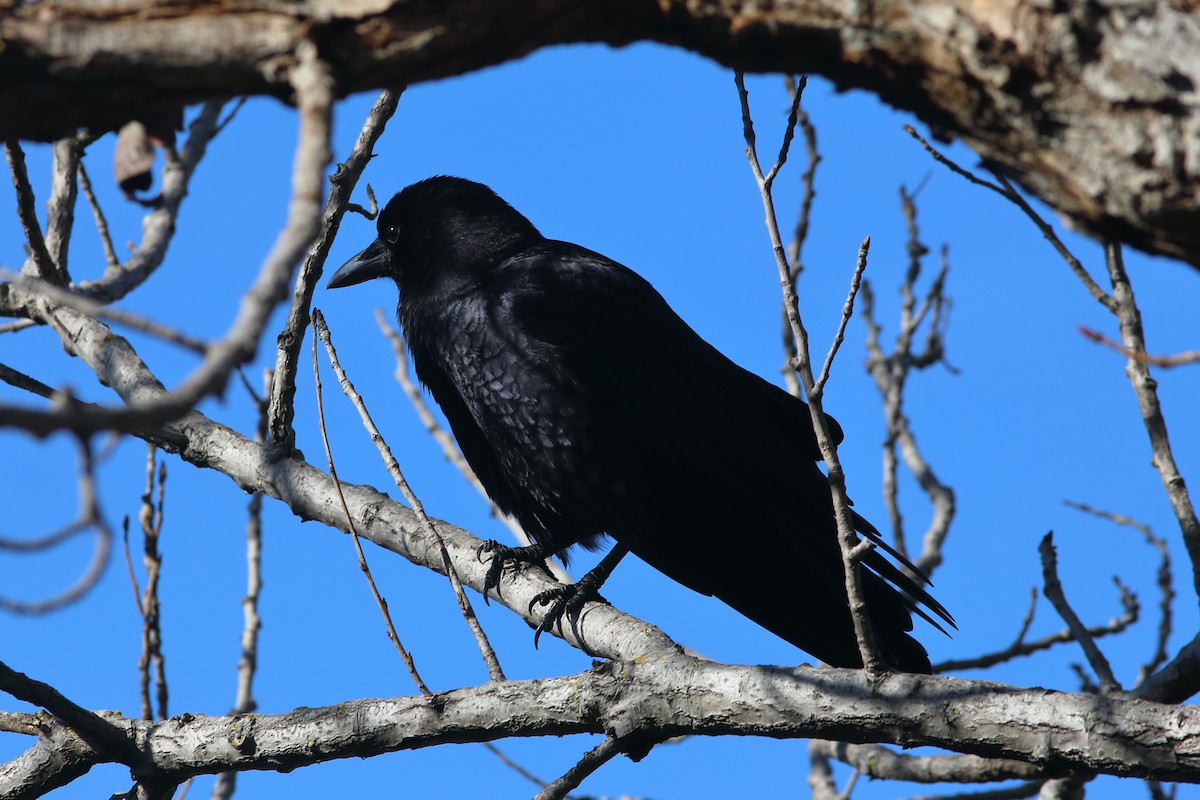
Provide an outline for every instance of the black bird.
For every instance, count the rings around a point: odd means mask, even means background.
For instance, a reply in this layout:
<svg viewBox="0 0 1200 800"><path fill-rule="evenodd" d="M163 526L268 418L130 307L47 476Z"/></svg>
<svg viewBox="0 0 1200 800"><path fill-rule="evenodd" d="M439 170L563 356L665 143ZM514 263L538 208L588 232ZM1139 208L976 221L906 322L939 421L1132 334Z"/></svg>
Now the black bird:
<svg viewBox="0 0 1200 800"><path fill-rule="evenodd" d="M498 507L516 518L536 543L528 549L486 545L493 553L487 588L497 587L504 560L538 561L578 544L595 550L605 533L617 542L608 556L577 585L540 599L554 602L542 629L573 615L628 551L690 589L718 598L760 625L832 666L862 666L848 608L829 483L816 464L821 459L807 404L730 361L696 334L643 278L624 266L578 245L544 238L531 222L482 184L451 177L434 177L409 186L391 200L377 219L378 238L330 277L330 289L386 276L399 287L398 313L418 376L444 411L463 454ZM919 584L873 549L863 560L862 579L879 651L892 669L929 673L930 664L924 648L909 635L914 611L940 628L919 603L953 626L951 615ZM856 530L889 551L874 526L855 513Z"/></svg>

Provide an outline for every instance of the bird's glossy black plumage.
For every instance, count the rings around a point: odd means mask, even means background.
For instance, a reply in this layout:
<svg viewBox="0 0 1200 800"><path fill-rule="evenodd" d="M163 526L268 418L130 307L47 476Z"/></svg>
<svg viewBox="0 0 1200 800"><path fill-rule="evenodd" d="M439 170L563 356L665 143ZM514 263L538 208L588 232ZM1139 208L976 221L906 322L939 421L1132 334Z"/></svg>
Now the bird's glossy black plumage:
<svg viewBox="0 0 1200 800"><path fill-rule="evenodd" d="M398 311L418 376L440 405L468 462L500 509L515 516L544 552L563 554L575 543L594 548L604 534L684 586L719 598L760 625L833 666L861 666L847 604L828 481L816 465L820 457L806 404L733 363L697 335L644 279L618 263L579 246L544 238L529 221L480 183L437 176L407 187L390 201L378 219L378 239L330 278L333 289L378 277L393 278L401 291ZM874 550L864 560L863 581L879 649L892 668L927 673L930 661L921 645L910 636L913 610L929 620L919 602L952 625L950 615L920 586ZM878 541L876 529L856 514L857 530Z"/></svg>

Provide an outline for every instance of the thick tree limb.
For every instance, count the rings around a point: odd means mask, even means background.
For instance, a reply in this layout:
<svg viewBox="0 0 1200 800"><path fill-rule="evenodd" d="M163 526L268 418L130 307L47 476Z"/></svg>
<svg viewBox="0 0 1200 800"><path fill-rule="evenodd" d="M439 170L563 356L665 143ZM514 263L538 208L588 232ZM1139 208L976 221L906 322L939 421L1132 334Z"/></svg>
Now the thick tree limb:
<svg viewBox="0 0 1200 800"><path fill-rule="evenodd" d="M493 683L421 697L363 700L275 715L181 716L157 723L113 717L113 728L123 730L141 751L136 773L140 781L160 776L179 781L192 775L233 770L287 770L324 761L453 743L490 741L508 737L556 736L583 733L611 735L634 758L653 744L679 734L768 736L775 738L813 737L953 746L976 755L1027 760L1054 776L1077 770L1200 783L1200 709L1126 701L938 677L890 674L870 685L863 671L723 665L673 653L636 663L605 663L579 674L559 678ZM42 738L28 753L0 768L0 789L8 797L28 796L30 770L51 760L54 740Z"/></svg>
<svg viewBox="0 0 1200 800"><path fill-rule="evenodd" d="M185 102L244 94L292 95L286 75L302 42L316 43L342 94L453 75L516 58L549 44L598 41L618 45L646 39L680 45L742 70L820 73L844 88L866 88L889 104L912 111L940 132L963 138L987 162L1001 167L1025 187L1091 233L1200 264L1200 57L1200 17L1190 4L1144 0L1061 5L1018 0L978 3L889 0L850 4L832 0L789 0L760 4L729 0L612 0L601 4L568 0L484 0L423 4L386 0L228 3L217 6L192 0L167 4L144 0L99 5L79 0L5 6L0 22L0 137L56 138L85 124L102 130Z"/></svg>
<svg viewBox="0 0 1200 800"><path fill-rule="evenodd" d="M111 410L74 402L71 397L61 396L59 406L47 413L25 408L6 409L0 423L15 425L41 435L65 426L78 432L108 429L125 430L131 425L150 425L159 420L176 418L208 394L222 392L232 371L253 357L262 332L274 308L286 298L293 271L320 230L325 165L330 159L329 138L332 121L333 87L328 66L318 58L315 47L307 43L299 49L298 61L286 76L298 99L299 134L293 165L292 188L287 221L263 263L256 280L244 293L237 314L226 335L208 347L200 365L183 381L174 394L161 393L151 406ZM29 316L57 328L61 324L54 312L53 298L17 285L0 284L0 308L22 309ZM71 333L59 330L64 342L72 338Z"/></svg>
<svg viewBox="0 0 1200 800"><path fill-rule="evenodd" d="M283 768L323 760L447 742L583 732L615 735L632 754L680 733L759 735L940 745L973 755L1029 761L1053 773L1074 769L1200 783L1200 710L1006 687L978 682L898 675L885 677L873 693L856 672L732 667L686 659L659 630L607 606L591 603L581 617L578 637L568 628L563 634L585 650L626 663L575 677L528 683L502 683L438 695L436 711L424 700L371 701L277 717L181 718L153 728L114 719L114 726L135 725L130 735L140 746L139 770L167 771L172 780L200 772ZM279 455L194 411L165 426L185 460L223 472L241 487L282 499L297 516L345 528L330 478L296 457ZM161 401L166 392L126 342L97 320L60 305L55 326L74 352L131 407ZM359 533L419 564L440 571L443 558L412 512L369 488L348 487L347 496ZM43 786L84 769L79 748L48 752L50 737L44 737L28 754L0 769L0 786L24 786L36 767ZM474 556L480 540L446 523L436 523L462 582L479 591L487 568ZM534 626L540 621L528 602L551 584L536 570L506 577L502 601ZM208 742L231 742L230 747L189 748L192 737L211 737ZM330 735L318 753L311 747L314 725ZM62 775L46 777L47 765L61 765ZM247 735L254 737L254 747L238 747ZM423 735L432 714L439 721Z"/></svg>
<svg viewBox="0 0 1200 800"><path fill-rule="evenodd" d="M282 501L301 519L315 520L348 533L348 525L331 478L296 456L285 456L193 411L162 428L163 447L193 464L222 472L246 492L258 492ZM96 373L98 380L114 389L128 406L137 407L164 402L171 396L126 341L101 322L62 305L54 310L64 342ZM371 488L342 484L358 534L422 566L443 573L441 552L412 511ZM568 630L564 638L589 653L619 660L629 660L675 649L676 645L658 629L601 603L588 603L581 617L582 640ZM476 557L481 540L448 523L434 521L463 584L481 592L488 567ZM531 602L539 593L557 585L536 568L521 571L519 580L506 570L502 578L504 592L491 595L535 627L543 620L540 609L528 611Z"/></svg>
<svg viewBox="0 0 1200 800"><path fill-rule="evenodd" d="M281 718L254 718L254 731L273 731L254 748L200 749L213 762L185 767L198 772L293 766L338 754L348 756L447 741L477 741L507 735L550 735L583 732L642 737L645 746L682 733L808 736L854 742L875 741L940 745L970 754L1031 761L1048 770L1076 769L1200 782L1200 709L1004 687L980 682L898 675L885 677L873 694L856 672L729 667L681 658L676 646L657 629L607 606L591 603L581 617L578 641L568 627L563 634L591 652L624 661L615 677L602 671L555 681L497 684L438 696L440 723L425 737L412 733L389 712L379 726L350 724L349 739L336 735L323 756L300 744L313 741L307 726L333 724L321 711L292 715L280 732ZM330 478L294 456L271 459L263 447L193 411L168 427L175 440L187 440L180 454L192 463L220 470L245 489L253 489L283 500L296 515L341 528L345 525ZM72 349L132 406L158 399L165 391L124 340L95 319L59 307L61 330L71 334ZM360 534L430 569L442 569L441 555L411 511L366 487L348 487L347 497ZM451 559L466 585L480 589L486 569L475 556L479 539L446 523L437 523ZM528 609L532 597L551 584L536 569L506 578L502 601L533 625L539 621ZM175 753L182 735L219 734L237 721L195 717L163 732L169 753ZM414 714L418 728L428 722L426 701L415 699L361 707L368 716L399 702L396 713ZM493 734L457 719L451 706L460 698L464 709L479 709ZM567 709L547 700L556 691L575 698ZM528 707L520 694L529 685L538 699ZM593 711L588 692L604 694ZM522 721L508 729L514 715L519 707Z"/></svg>

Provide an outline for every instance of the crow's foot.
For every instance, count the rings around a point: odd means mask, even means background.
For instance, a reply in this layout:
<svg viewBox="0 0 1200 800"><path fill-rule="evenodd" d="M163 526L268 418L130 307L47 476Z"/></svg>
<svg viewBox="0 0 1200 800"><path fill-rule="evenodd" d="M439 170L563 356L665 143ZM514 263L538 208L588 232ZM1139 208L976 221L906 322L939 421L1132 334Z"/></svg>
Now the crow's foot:
<svg viewBox="0 0 1200 800"><path fill-rule="evenodd" d="M476 556L482 564L484 552L490 554L488 570L485 577L483 592L485 604L489 604L489 594L494 588L498 597L502 597L500 586L503 569L507 563L525 563L538 565L545 571L544 561L547 555L546 548L538 544L517 548L509 547L493 540L489 540L482 543L477 549Z"/></svg>
<svg viewBox="0 0 1200 800"><path fill-rule="evenodd" d="M598 593L593 581L587 581L590 573L577 583L557 586L539 593L529 604L530 612L535 606L544 605L549 606L534 633L534 643L537 648L541 633L550 631L557 626L561 632L563 618L570 623L572 633L577 640L581 639L577 625L583 606L590 601L606 602Z"/></svg>

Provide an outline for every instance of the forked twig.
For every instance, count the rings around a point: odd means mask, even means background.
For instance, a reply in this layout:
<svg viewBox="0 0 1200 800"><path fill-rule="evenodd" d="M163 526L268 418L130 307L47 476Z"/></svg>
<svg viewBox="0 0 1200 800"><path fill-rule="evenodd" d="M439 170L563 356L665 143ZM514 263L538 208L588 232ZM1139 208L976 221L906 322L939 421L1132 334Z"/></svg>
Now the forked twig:
<svg viewBox="0 0 1200 800"><path fill-rule="evenodd" d="M1053 535L1050 531L1042 540L1039 546L1043 567L1043 591L1071 631L1074 639L1078 642L1100 682L1100 687L1106 696L1116 696L1124 691L1115 678L1108 660L1100 650L1090 633L1067 601L1058 576L1056 552L1053 543Z"/></svg>
<svg viewBox="0 0 1200 800"><path fill-rule="evenodd" d="M1166 662L1168 641L1173 627L1173 602L1175 595L1172 564L1166 540L1154 534L1150 527L1130 517L1094 508L1088 505L1067 500L1065 505L1080 511L1109 521L1119 526L1133 529L1141 533L1145 541L1159 553L1160 562L1157 572L1157 582L1160 592L1160 601L1159 606L1160 616L1155 649L1150 659L1140 667L1137 682L1138 687L1156 670Z"/></svg>
<svg viewBox="0 0 1200 800"><path fill-rule="evenodd" d="M1067 628L1031 641L1024 640L1032 624L1038 591L1034 587L1031 592L1031 604L1018 634L1013 643L1003 649L972 658L943 661L933 665L934 674L988 668L1018 658L1046 650L1057 645L1076 641L1073 632ZM1136 623L1140 617L1140 607L1135 596L1126 591L1121 591L1120 600L1124 609L1122 614L1101 625L1087 626L1086 631L1095 639L1120 633Z"/></svg>
<svg viewBox="0 0 1200 800"><path fill-rule="evenodd" d="M903 129L919 142L934 159L974 184L991 190L1018 206L1035 225L1060 256L1081 281L1093 298L1110 310L1113 310L1113 298L1106 294L1087 272L1079 261L1068 249L1051 226L1038 214L1003 175L993 172L1000 185L977 177L937 150L910 125L905 125Z"/></svg>
<svg viewBox="0 0 1200 800"><path fill-rule="evenodd" d="M747 159L758 185L765 212L765 220L771 242L790 326L797 343L797 368L806 393L817 441L823 455L832 492L848 600L856 638L865 671L871 676L885 671L875 644L858 568L858 561L872 546L869 541L859 541L854 532L845 485L844 475L821 403L823 386L818 386L813 374L807 331L802 322L786 253L780 235L770 186L785 161L796 122L796 108L800 100L800 92L795 93L782 148L775 164L765 176L757 155L755 134L743 74L739 72L734 75L741 106ZM865 260L865 251L860 247L860 259ZM852 305L854 289L847 303Z"/></svg>

